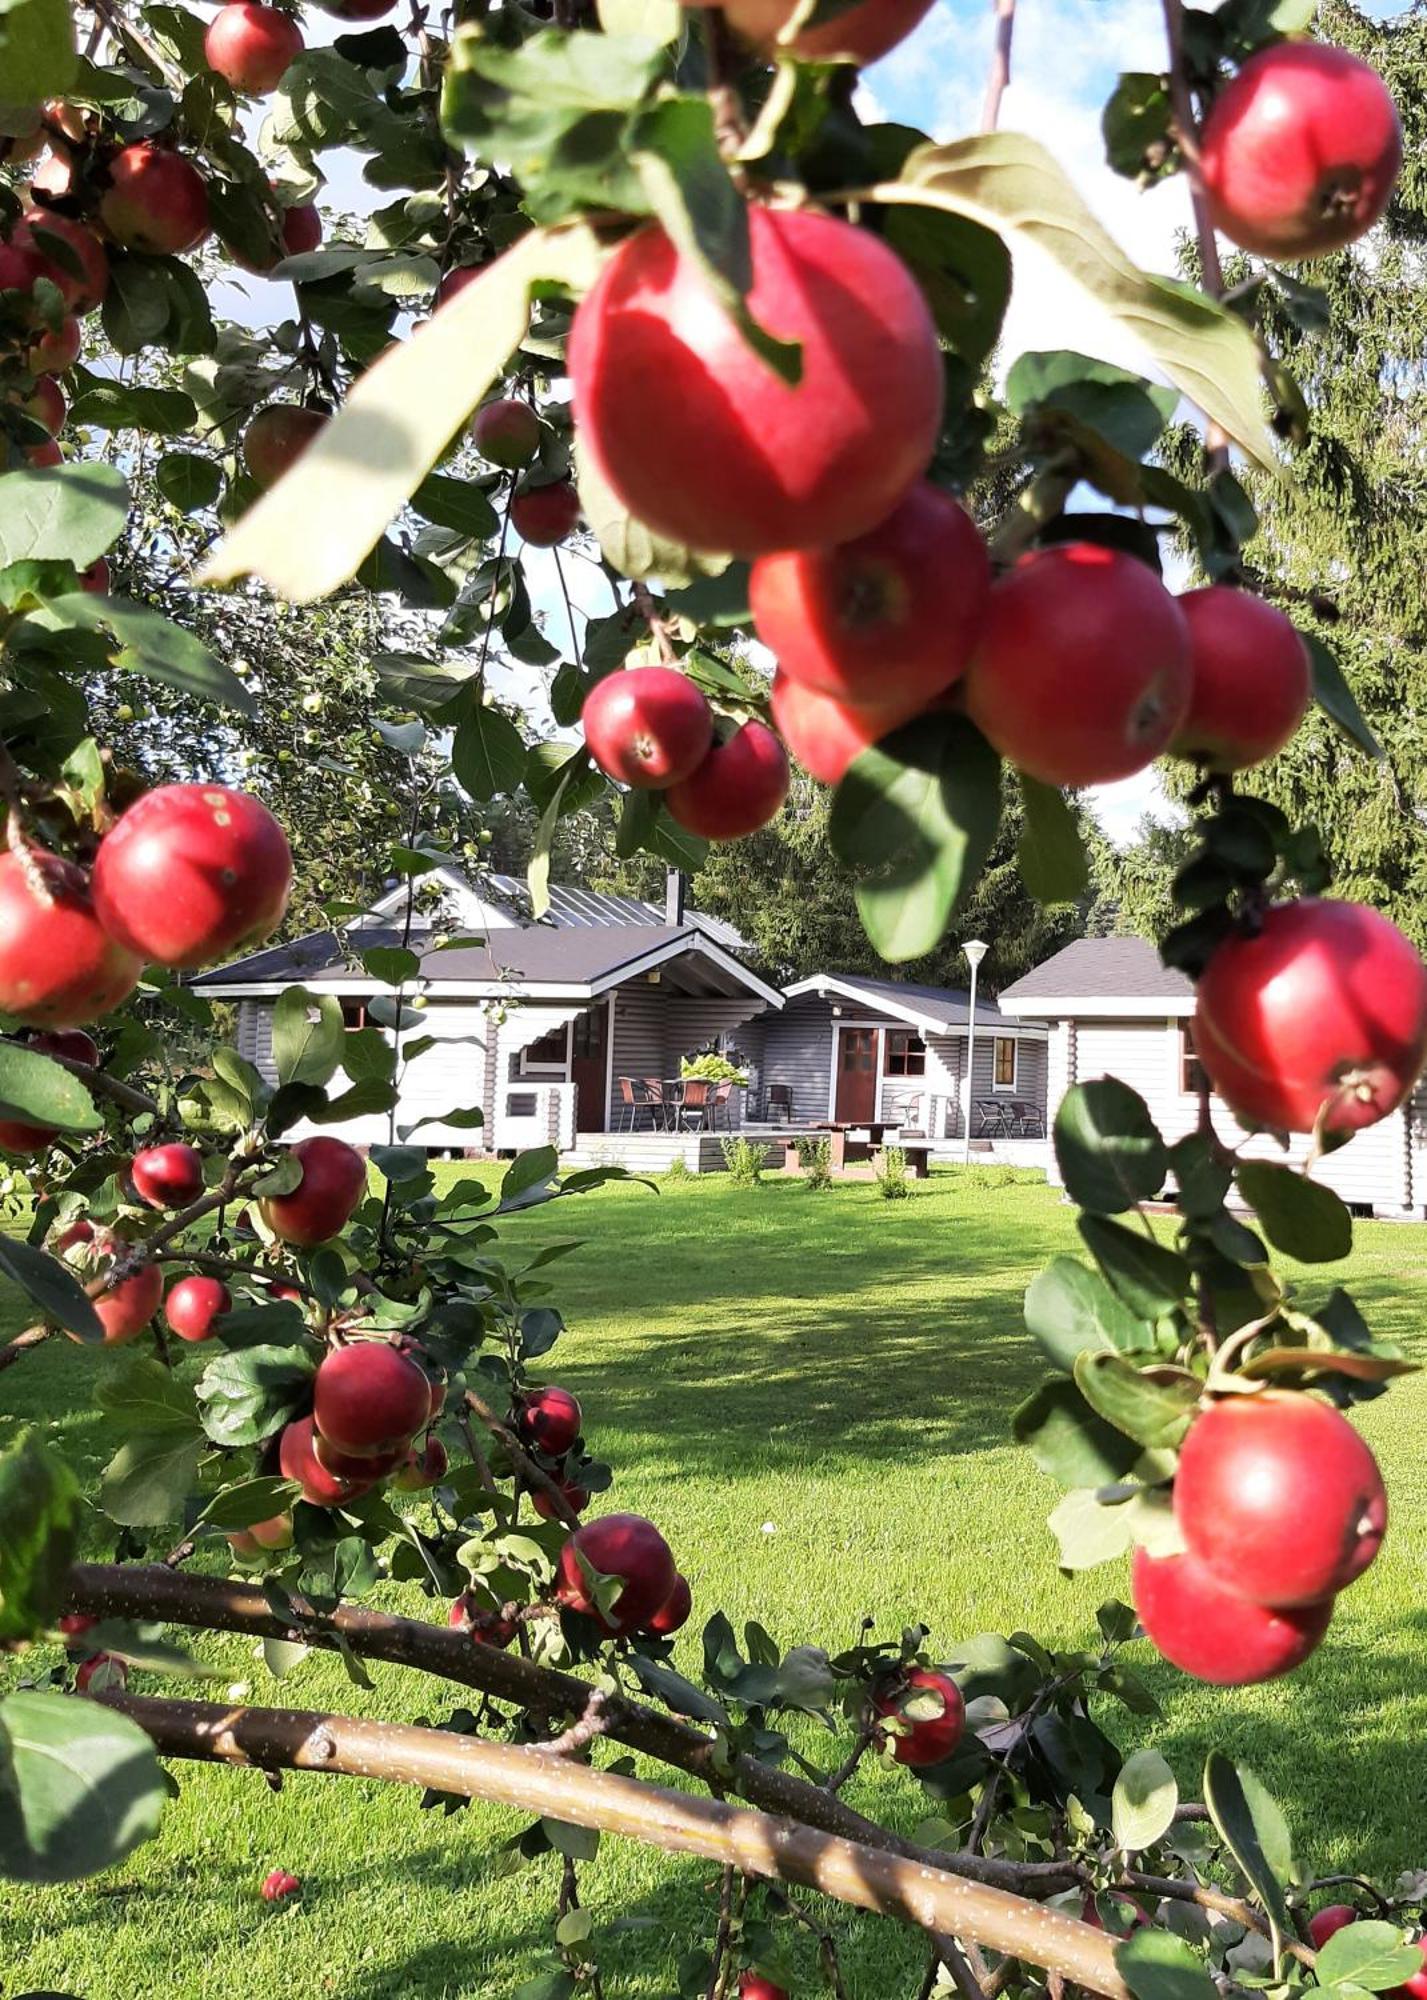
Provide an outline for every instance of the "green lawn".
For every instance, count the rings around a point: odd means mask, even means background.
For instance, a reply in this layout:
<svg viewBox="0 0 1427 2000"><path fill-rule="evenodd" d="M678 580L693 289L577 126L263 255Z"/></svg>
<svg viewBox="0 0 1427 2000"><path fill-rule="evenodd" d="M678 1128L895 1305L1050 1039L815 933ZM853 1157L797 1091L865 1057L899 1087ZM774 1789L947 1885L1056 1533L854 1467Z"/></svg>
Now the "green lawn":
<svg viewBox="0 0 1427 2000"><path fill-rule="evenodd" d="M1009 1411L1038 1374L1018 1317L1021 1291L1039 1262L1074 1243L1073 1216L1043 1186L965 1187L949 1172L889 1205L864 1183L816 1194L793 1182L737 1192L719 1180L612 1189L513 1221L513 1244L581 1234L587 1247L554 1270L570 1327L550 1370L582 1398L589 1437L617 1468L616 1504L648 1513L663 1526L694 1586L696 1612L758 1617L780 1637L840 1645L866 1612L887 1629L921 1617L945 1644L976 1630L1025 1628L1058 1644L1088 1637L1096 1602L1127 1589L1123 1565L1070 1582L1058 1576L1044 1519L1056 1493L1005 1439ZM70 1891L0 1895L0 1956L6 1992L48 1987L103 2000L157 1991L202 2000L234 1989L264 2000L296 1990L354 2000L512 1995L549 1941L556 1881L552 1862L506 1877L483 1860L516 1821L479 1806L451 1820L418 1813L415 1796L348 1781L291 1776L277 1798L256 1774L185 1769L162 1836L113 1875ZM1212 1729L1281 1794L1314 1870L1359 1866L1382 1875L1423 1863L1427 1780L1412 1749L1427 1723L1422 1507L1427 1387L1412 1377L1360 1416L1386 1470L1397 1525L1378 1564L1348 1596L1321 1652L1290 1683L1213 1695L1152 1667L1165 1718L1135 1728L1162 1748L1190 1790ZM653 1920L603 1939L607 1992L652 1999L672 1993L677 1949L711 1929L710 1870L611 1846L586 1875L597 1924L624 1914ZM438 1718L449 1705L435 1685L378 1667L374 1697L350 1687L335 1661L311 1658L278 1690L246 1642L226 1638L208 1649L250 1698ZM56 1341L1 1379L0 1444L25 1420L51 1421L76 1457L98 1451L89 1387L103 1359ZM1361 1225L1351 1278L1376 1325L1422 1354L1427 1234L1411 1226ZM912 1990L916 1949L870 1922L856 1927L846 1962L854 2000ZM854 1801L914 1824L922 1797L908 1778L873 1773L850 1790ZM272 1911L255 1894L263 1873L280 1863L305 1878L303 1904Z"/></svg>

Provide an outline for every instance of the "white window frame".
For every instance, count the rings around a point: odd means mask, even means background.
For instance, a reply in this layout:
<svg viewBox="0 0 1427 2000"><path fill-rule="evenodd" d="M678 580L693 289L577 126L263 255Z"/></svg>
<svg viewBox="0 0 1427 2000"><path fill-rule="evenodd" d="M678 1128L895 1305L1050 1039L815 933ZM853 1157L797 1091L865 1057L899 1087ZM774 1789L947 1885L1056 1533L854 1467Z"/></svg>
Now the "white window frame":
<svg viewBox="0 0 1427 2000"><path fill-rule="evenodd" d="M993 1032L991 1054L992 1090L994 1094L1015 1095L1019 1088L1019 1056L1020 1042L1019 1037ZM997 1080L997 1045L1002 1042L1010 1042L1013 1051L1012 1070L1012 1079L1010 1083L1002 1083Z"/></svg>
<svg viewBox="0 0 1427 2000"><path fill-rule="evenodd" d="M534 1044L523 1046L519 1052L517 1071L518 1077L523 1078L569 1081L571 1073L573 1019L564 1022L565 1054L562 1062L548 1062L530 1059L529 1050Z"/></svg>
<svg viewBox="0 0 1427 2000"><path fill-rule="evenodd" d="M1174 1063L1173 1080L1174 1095L1181 1101L1198 1103L1198 1091L1185 1086L1185 1067L1192 1054L1194 1060L1202 1062L1186 1045L1187 1038L1192 1032L1193 1023L1191 1017L1181 1017L1171 1023L1171 1036Z"/></svg>

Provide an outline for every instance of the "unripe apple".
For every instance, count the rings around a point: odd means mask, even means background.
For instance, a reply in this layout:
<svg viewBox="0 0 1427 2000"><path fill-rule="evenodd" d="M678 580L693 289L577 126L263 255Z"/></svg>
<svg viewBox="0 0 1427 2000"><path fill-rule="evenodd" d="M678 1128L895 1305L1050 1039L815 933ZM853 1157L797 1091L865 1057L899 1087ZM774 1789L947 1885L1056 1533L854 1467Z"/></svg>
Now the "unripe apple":
<svg viewBox="0 0 1427 2000"><path fill-rule="evenodd" d="M569 1509L578 1516L590 1503L591 1493L572 1479L563 1479L557 1482L561 1493ZM542 1519L549 1520L560 1519L553 1499L541 1489L535 1489L530 1496L533 1509Z"/></svg>
<svg viewBox="0 0 1427 2000"><path fill-rule="evenodd" d="M392 1483L398 1490L413 1492L431 1490L446 1476L450 1464L447 1451L439 1439L429 1435L420 1453L412 1452L396 1474Z"/></svg>
<svg viewBox="0 0 1427 2000"><path fill-rule="evenodd" d="M990 562L977 527L959 501L920 479L885 520L854 540L826 548L790 550L759 556L750 573L750 603L758 638L774 652L784 675L819 693L845 701L888 707L910 702L923 707L963 675L976 640L990 591Z"/></svg>
<svg viewBox="0 0 1427 2000"><path fill-rule="evenodd" d="M1131 1571L1134 1605L1150 1639L1165 1658L1191 1676L1216 1685L1245 1685L1271 1679L1294 1670L1313 1652L1327 1631L1333 1613L1333 1599L1282 1611L1254 1605L1227 1588L1190 1554L1154 1558L1142 1547L1135 1549Z"/></svg>
<svg viewBox="0 0 1427 2000"><path fill-rule="evenodd" d="M310 1504L327 1508L339 1506L368 1490L376 1481L345 1478L330 1472L317 1458L314 1447L315 1435L313 1419L309 1416L289 1423L282 1431L279 1440L279 1468L282 1476L298 1485L303 1499Z"/></svg>
<svg viewBox="0 0 1427 2000"><path fill-rule="evenodd" d="M34 1026L72 1027L93 1021L123 1002L137 985L142 960L118 944L97 919L88 877L73 862L33 849L29 860L46 894L37 895L24 865L13 850L0 854L0 1010Z"/></svg>
<svg viewBox="0 0 1427 2000"><path fill-rule="evenodd" d="M691 776L670 787L663 796L671 817L688 831L712 840L729 840L746 836L771 822L781 809L789 788L790 774L786 752L777 735L762 722L751 720L741 725L726 741L717 744Z"/></svg>
<svg viewBox="0 0 1427 2000"><path fill-rule="evenodd" d="M231 1293L221 1280L209 1275L193 1274L179 1279L169 1290L164 1302L164 1316L169 1328L179 1338L192 1344L211 1337L216 1319L232 1309Z"/></svg>
<svg viewBox="0 0 1427 2000"><path fill-rule="evenodd" d="M1310 41L1285 41L1256 51L1215 99L1199 137L1200 170L1214 225L1242 248L1273 259L1294 260L1326 255L1359 238L1383 214L1402 166L1402 132L1393 100L1376 71L1345 49Z"/></svg>
<svg viewBox="0 0 1427 2000"><path fill-rule="evenodd" d="M1188 1549L1223 1584L1254 1603L1280 1609L1316 1602L1347 1588L1375 1559L1387 1525L1387 1499L1375 1456L1353 1426L1335 1409L1307 1394L1268 1390L1216 1400L1195 1419L1181 1448L1174 1486L1174 1511Z"/></svg>
<svg viewBox="0 0 1427 2000"><path fill-rule="evenodd" d="M556 1598L564 1606L591 1616L610 1634L628 1633L646 1622L669 1599L678 1574L668 1545L653 1523L635 1514L615 1513L586 1523L574 1531L561 1549L557 1567ZM621 1585L607 1613L599 1610L581 1559L599 1576L618 1578Z"/></svg>
<svg viewBox="0 0 1427 2000"><path fill-rule="evenodd" d="M920 288L893 252L872 233L810 209L786 210L754 205L748 214L753 282L746 299L752 319L770 335L801 343L801 379L790 384L753 350L728 314L715 306L700 268L655 225L641 230L618 246L577 311L566 350L579 437L596 470L636 517L659 533L696 549L756 556L772 550L826 546L863 534L887 516L928 463L939 431L943 402L943 367L934 326Z"/></svg>
<svg viewBox="0 0 1427 2000"><path fill-rule="evenodd" d="M713 715L706 698L688 676L669 667L652 666L613 672L598 681L584 702L581 719L587 747L597 766L609 776L636 789L662 789L691 775L706 758L713 744Z"/></svg>
<svg viewBox="0 0 1427 2000"><path fill-rule="evenodd" d="M292 404L272 404L258 411L243 434L241 445L244 462L255 482L264 490L274 485L293 465L329 421L327 413Z"/></svg>
<svg viewBox="0 0 1427 2000"><path fill-rule="evenodd" d="M321 1437L343 1454L374 1457L397 1451L403 1458L411 1439L428 1421L430 1395L428 1382L414 1362L385 1340L356 1341L330 1350L318 1368L314 1391L314 1423Z"/></svg>
<svg viewBox="0 0 1427 2000"><path fill-rule="evenodd" d="M106 295L109 282L109 266L103 246L93 231L84 224L42 205L27 209L12 233L11 244L39 256L42 274L57 286L68 312L82 316L96 309Z"/></svg>
<svg viewBox="0 0 1427 2000"><path fill-rule="evenodd" d="M580 1434L582 1419L581 1405L570 1392L552 1385L528 1393L522 1398L517 1415L517 1428L522 1439L553 1458L563 1457L576 1442Z"/></svg>
<svg viewBox="0 0 1427 2000"><path fill-rule="evenodd" d="M540 450L541 430L538 414L528 403L516 398L500 398L484 405L476 412L471 429L472 440L479 453L490 462L507 469L519 470L531 463Z"/></svg>
<svg viewBox="0 0 1427 2000"><path fill-rule="evenodd" d="M133 1339L149 1325L158 1309L164 1293L161 1268L155 1264L147 1264L94 1298L92 1304L103 1328L104 1345L123 1344Z"/></svg>
<svg viewBox="0 0 1427 2000"><path fill-rule="evenodd" d="M283 1241L302 1248L313 1248L338 1234L359 1205L366 1189L366 1162L347 1142L323 1134L299 1141L291 1150L303 1169L303 1177L297 1188L288 1194L263 1197L260 1206L265 1223Z"/></svg>
<svg viewBox="0 0 1427 2000"><path fill-rule="evenodd" d="M250 793L215 784L172 784L158 787L136 799L101 843L92 874L95 907L108 933L148 961L176 969L194 969L266 940L282 919L291 886L292 856L282 827L265 805Z"/></svg>
<svg viewBox="0 0 1427 2000"><path fill-rule="evenodd" d="M691 1614L692 1606L691 1588L686 1577L681 1573L676 1576L674 1586L664 1603L645 1623L644 1629L655 1636L671 1636L686 1624Z"/></svg>
<svg viewBox="0 0 1427 2000"><path fill-rule="evenodd" d="M920 700L888 708L859 706L824 695L788 678L781 670L774 677L769 695L773 719L788 751L804 770L824 785L837 785L857 756L923 711Z"/></svg>
<svg viewBox="0 0 1427 2000"><path fill-rule="evenodd" d="M524 542L537 547L553 547L566 539L578 522L580 511L579 497L573 484L568 481L558 481L550 484L522 489L512 499L510 511L511 523Z"/></svg>
<svg viewBox="0 0 1427 2000"><path fill-rule="evenodd" d="M1190 630L1191 690L1189 705L1170 746L1171 752L1220 773L1244 769L1275 756L1294 735L1312 700L1311 667L1307 647L1289 617L1256 595L1219 584L1180 595L1177 602Z"/></svg>
<svg viewBox="0 0 1427 2000"><path fill-rule="evenodd" d="M1054 544L1024 555L992 588L977 650L963 682L967 713L996 749L1021 771L1049 785L1078 787L1119 780L1140 771L1169 746L1190 700L1189 634L1177 603L1150 568L1125 552L1086 542Z"/></svg>
<svg viewBox="0 0 1427 2000"><path fill-rule="evenodd" d="M78 317L69 312L55 329L45 328L27 350L26 365L33 374L61 375L68 372L78 360L82 347L82 331Z"/></svg>
<svg viewBox="0 0 1427 2000"><path fill-rule="evenodd" d="M964 1731L965 1705L961 1691L950 1676L930 1669L914 1667L903 1670L873 1694L871 1706L877 1717L902 1719L906 1725L905 1733L886 1732L894 1761L917 1769L944 1761L957 1747ZM940 1698L941 1713L922 1718L903 1715L906 1704L920 1695Z"/></svg>
<svg viewBox="0 0 1427 2000"><path fill-rule="evenodd" d="M204 51L208 65L239 93L261 96L274 90L291 62L303 51L304 43L300 28L292 16L278 8L249 0L230 0L216 13L205 34Z"/></svg>
<svg viewBox="0 0 1427 2000"><path fill-rule="evenodd" d="M185 1143L171 1143L143 1149L135 1154L130 1169L130 1177L136 1193L144 1203L157 1209L177 1209L187 1206L203 1192L203 1159L195 1147Z"/></svg>
<svg viewBox="0 0 1427 2000"><path fill-rule="evenodd" d="M1239 929L1215 949L1197 984L1194 1045L1216 1091L1242 1120L1276 1131L1312 1132L1320 1119L1328 1132L1351 1133L1387 1116L1407 1097L1427 1057L1427 970L1412 943L1390 921L1365 906L1341 901L1306 898L1262 911L1255 930Z"/></svg>
<svg viewBox="0 0 1427 2000"><path fill-rule="evenodd" d="M146 140L124 148L108 163L109 185L99 202L99 217L112 237L127 248L155 255L179 255L194 249L208 236L210 228L206 183L189 159Z"/></svg>
<svg viewBox="0 0 1427 2000"><path fill-rule="evenodd" d="M1320 1909L1309 1918L1308 1926L1311 1943L1316 1950L1320 1950L1337 1932L1358 1920L1359 1912L1351 1906L1340 1904L1333 1904Z"/></svg>
<svg viewBox="0 0 1427 2000"><path fill-rule="evenodd" d="M933 0L854 0L828 20L801 28L791 41L791 51L807 61L849 60L864 66L879 59L911 33L930 10ZM727 21L743 39L764 53L771 53L795 10L796 0L724 0L723 12ZM706 5L708 0L685 0L686 5Z"/></svg>

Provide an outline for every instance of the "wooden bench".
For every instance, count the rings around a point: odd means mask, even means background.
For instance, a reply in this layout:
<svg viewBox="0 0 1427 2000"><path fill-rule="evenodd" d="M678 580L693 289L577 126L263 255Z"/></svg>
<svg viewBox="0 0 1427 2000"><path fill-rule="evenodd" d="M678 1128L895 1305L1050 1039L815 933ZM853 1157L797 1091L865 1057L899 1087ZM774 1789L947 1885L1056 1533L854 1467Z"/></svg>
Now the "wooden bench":
<svg viewBox="0 0 1427 2000"><path fill-rule="evenodd" d="M798 1151L799 1144L827 1141L829 1148L829 1168L834 1173L841 1173L848 1165L866 1162L889 1146L904 1153L911 1176L916 1179L928 1178L932 1144L924 1138L890 1139L874 1143L869 1139L859 1139L854 1131L822 1127L788 1133L780 1132L776 1137L784 1143L783 1167L785 1171L798 1171L802 1165Z"/></svg>

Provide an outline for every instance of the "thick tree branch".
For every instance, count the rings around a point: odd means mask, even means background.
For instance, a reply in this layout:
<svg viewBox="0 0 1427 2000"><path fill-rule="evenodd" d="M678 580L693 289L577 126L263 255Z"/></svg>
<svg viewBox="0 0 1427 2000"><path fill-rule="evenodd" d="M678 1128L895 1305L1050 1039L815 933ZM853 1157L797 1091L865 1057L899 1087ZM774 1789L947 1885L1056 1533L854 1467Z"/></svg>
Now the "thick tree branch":
<svg viewBox="0 0 1427 2000"><path fill-rule="evenodd" d="M580 1717L592 1691L587 1682L480 1643L461 1631L346 1605L329 1615L306 1611L297 1623L275 1616L260 1588L252 1584L176 1573L162 1565L75 1565L65 1609L101 1616L156 1619L192 1628L231 1631L333 1648L344 1640L356 1654L424 1671L540 1714ZM858 1813L824 1789L744 1755L722 1764L715 1741L684 1722L618 1694L610 1694L603 1709L605 1735L774 1813L787 1814L814 1828L885 1848L921 1865L1022 1894L1051 1895L1077 1885L1080 1873L1067 1863L1024 1863L916 1847Z"/></svg>
<svg viewBox="0 0 1427 2000"><path fill-rule="evenodd" d="M27 1328L0 1349L0 1372L22 1359L24 1354L51 1337L53 1329L42 1323Z"/></svg>
<svg viewBox="0 0 1427 2000"><path fill-rule="evenodd" d="M712 1799L694 1797L551 1756L540 1748L493 1744L440 1731L288 1709L261 1709L113 1694L101 1699L144 1729L164 1756L382 1779L478 1799L639 1840L671 1853L699 1856L755 1877L797 1883L867 1911L895 1917L924 1930L955 1933L1063 1975L1109 2000L1130 2000L1115 1964L1113 1938L1058 1910L793 1821Z"/></svg>

